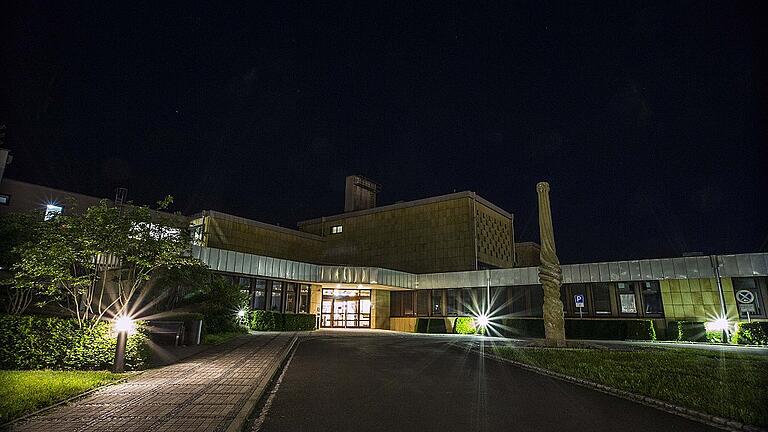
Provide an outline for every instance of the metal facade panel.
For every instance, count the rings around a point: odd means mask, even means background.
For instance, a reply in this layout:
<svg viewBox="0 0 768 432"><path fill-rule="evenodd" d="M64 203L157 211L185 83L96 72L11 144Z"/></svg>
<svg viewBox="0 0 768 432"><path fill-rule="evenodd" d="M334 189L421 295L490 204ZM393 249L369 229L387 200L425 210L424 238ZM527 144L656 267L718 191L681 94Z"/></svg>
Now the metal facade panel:
<svg viewBox="0 0 768 432"><path fill-rule="evenodd" d="M215 255L212 250L212 257L213 259L214 257L216 266L215 269L219 271L225 271L226 269L226 251L222 250L216 250L216 251Z"/></svg>
<svg viewBox="0 0 768 432"><path fill-rule="evenodd" d="M664 274L662 260L657 259L650 260L651 268L651 279L664 279Z"/></svg>
<svg viewBox="0 0 768 432"><path fill-rule="evenodd" d="M243 274L243 268L244 254L240 252L235 252L234 272L236 273Z"/></svg>
<svg viewBox="0 0 768 432"><path fill-rule="evenodd" d="M718 257L722 266L720 270L722 276L738 276L739 274L737 261L735 255L722 255Z"/></svg>
<svg viewBox="0 0 768 432"><path fill-rule="evenodd" d="M651 280L655 279L653 275L653 273L652 264L650 260L640 260L641 278L641 279L646 280Z"/></svg>
<svg viewBox="0 0 768 432"><path fill-rule="evenodd" d="M629 269L629 262L625 261L622 261L617 263L618 269L618 279L616 280L623 280L625 281L632 280L631 277Z"/></svg>
<svg viewBox="0 0 768 432"><path fill-rule="evenodd" d="M226 267L228 272L230 272L235 273L236 257L237 252L233 251L227 251L227 263Z"/></svg>
<svg viewBox="0 0 768 432"><path fill-rule="evenodd" d="M538 273L538 269L534 267L528 267L530 268L526 268L528 275L528 281L527 285L533 285L538 284L540 283Z"/></svg>
<svg viewBox="0 0 768 432"><path fill-rule="evenodd" d="M660 262L661 262L662 272L662 278L666 279L670 279L675 277L674 266L671 259L661 259Z"/></svg>
<svg viewBox="0 0 768 432"><path fill-rule="evenodd" d="M736 255L736 259L738 268L739 276L754 276L754 270L752 266L752 262L750 256L746 254Z"/></svg>
<svg viewBox="0 0 768 432"><path fill-rule="evenodd" d="M245 254L244 258L243 267L243 273L250 275L252 274L251 270L251 266L253 261L254 255L252 254Z"/></svg>
<svg viewBox="0 0 768 432"><path fill-rule="evenodd" d="M766 261L767 254L751 254L750 256L751 264L753 275L760 275L764 276L764 275L768 274L768 261Z"/></svg>
<svg viewBox="0 0 768 432"><path fill-rule="evenodd" d="M595 282L599 282L600 280L600 276L599 263L593 263L589 264L589 277L590 277L588 281Z"/></svg>
<svg viewBox="0 0 768 432"><path fill-rule="evenodd" d="M586 282L590 281L590 269L589 264L579 264L578 267L579 270L578 279L575 276L573 282L576 283Z"/></svg>
<svg viewBox="0 0 768 432"><path fill-rule="evenodd" d="M620 280L619 274L620 270L619 269L618 262L609 262L608 264L607 262L608 274L608 280L611 281L616 281ZM601 278L601 281L605 281L605 278Z"/></svg>
<svg viewBox="0 0 768 432"><path fill-rule="evenodd" d="M688 277L686 262L685 258L679 257L681 258L672 258L673 276L671 277L678 279L687 279Z"/></svg>
<svg viewBox="0 0 768 432"><path fill-rule="evenodd" d="M692 279L701 277L699 273L698 263L695 257L684 257L685 266L685 270L687 277Z"/></svg>
<svg viewBox="0 0 768 432"><path fill-rule="evenodd" d="M700 278L711 278L715 277L715 275L710 258L702 256L703 257L696 257L696 259L698 270L698 274Z"/></svg>
<svg viewBox="0 0 768 432"><path fill-rule="evenodd" d="M572 266L570 265L564 265L560 268L562 269L563 283L571 283L573 282L572 275Z"/></svg>
<svg viewBox="0 0 768 432"><path fill-rule="evenodd" d="M628 261L629 275L629 279L634 281L643 280L640 261L638 260Z"/></svg>

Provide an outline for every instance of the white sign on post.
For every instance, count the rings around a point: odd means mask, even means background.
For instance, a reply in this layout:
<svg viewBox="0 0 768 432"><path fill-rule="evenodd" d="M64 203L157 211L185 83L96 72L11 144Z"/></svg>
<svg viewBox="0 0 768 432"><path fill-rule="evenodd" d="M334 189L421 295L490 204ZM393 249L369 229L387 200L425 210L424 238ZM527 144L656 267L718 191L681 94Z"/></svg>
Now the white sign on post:
<svg viewBox="0 0 768 432"><path fill-rule="evenodd" d="M755 296L753 292L749 290L740 290L736 292L736 299L738 303L738 308L740 313L746 313L748 322L752 322L751 321L750 313L756 313L756 308L754 303L755 299Z"/></svg>

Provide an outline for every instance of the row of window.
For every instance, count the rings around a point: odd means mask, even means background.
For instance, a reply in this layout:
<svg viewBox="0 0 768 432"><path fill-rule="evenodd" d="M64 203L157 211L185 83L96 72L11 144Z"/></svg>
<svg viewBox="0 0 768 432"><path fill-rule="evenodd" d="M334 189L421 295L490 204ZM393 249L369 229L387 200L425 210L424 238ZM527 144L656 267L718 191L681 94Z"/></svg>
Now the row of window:
<svg viewBox="0 0 768 432"><path fill-rule="evenodd" d="M390 302L390 316L395 317L420 316L440 316L473 315L490 311L495 316L542 317L543 293L541 285L530 286L508 286L485 288L466 288L391 292ZM561 287L561 298L566 316L594 317L627 316L642 316L657 317L663 315L663 308L658 281L653 281L639 282L566 284ZM490 293L490 303L485 299Z"/></svg>
<svg viewBox="0 0 768 432"><path fill-rule="evenodd" d="M226 276L231 282L239 285L243 293L248 295L250 308L253 310L267 310L284 313L309 313L310 293L310 285L288 282L244 277Z"/></svg>

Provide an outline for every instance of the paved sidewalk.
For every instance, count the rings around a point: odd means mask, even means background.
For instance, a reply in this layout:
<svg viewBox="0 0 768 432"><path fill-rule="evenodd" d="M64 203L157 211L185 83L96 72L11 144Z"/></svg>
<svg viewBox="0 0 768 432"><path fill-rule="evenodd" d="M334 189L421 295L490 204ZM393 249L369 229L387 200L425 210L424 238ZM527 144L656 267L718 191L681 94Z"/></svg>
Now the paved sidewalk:
<svg viewBox="0 0 768 432"><path fill-rule="evenodd" d="M235 420L242 421L253 406L290 346L295 334L283 333L266 333L244 336L172 365L148 371L124 383L106 387L83 399L54 409L15 426L12 430L56 432L115 431L125 432L140 431L225 431Z"/></svg>

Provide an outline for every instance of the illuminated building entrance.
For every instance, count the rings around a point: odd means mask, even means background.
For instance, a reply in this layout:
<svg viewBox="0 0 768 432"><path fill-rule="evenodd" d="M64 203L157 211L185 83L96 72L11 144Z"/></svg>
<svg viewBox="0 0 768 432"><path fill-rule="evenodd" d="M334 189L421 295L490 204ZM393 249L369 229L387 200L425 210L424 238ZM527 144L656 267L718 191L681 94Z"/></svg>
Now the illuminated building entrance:
<svg viewBox="0 0 768 432"><path fill-rule="evenodd" d="M323 289L321 327L350 328L370 328L371 299L371 291L362 289Z"/></svg>

